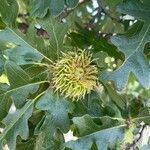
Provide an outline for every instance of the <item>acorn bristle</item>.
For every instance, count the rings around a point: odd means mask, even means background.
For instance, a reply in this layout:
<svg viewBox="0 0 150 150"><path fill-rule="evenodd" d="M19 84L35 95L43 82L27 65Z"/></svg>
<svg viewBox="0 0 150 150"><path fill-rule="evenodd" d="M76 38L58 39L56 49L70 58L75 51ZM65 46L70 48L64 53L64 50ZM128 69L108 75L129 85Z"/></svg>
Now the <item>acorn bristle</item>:
<svg viewBox="0 0 150 150"><path fill-rule="evenodd" d="M53 77L52 82L53 80L53 86L55 89L55 91L59 91L61 94L74 100L79 100L80 98L84 98L87 93L90 93L91 89L92 91L96 85L98 79L97 76L98 70L96 66L90 63L92 63L93 62L91 53L85 51L81 51L81 50L77 52L73 52L63 53L61 58L54 64L53 69Z"/></svg>

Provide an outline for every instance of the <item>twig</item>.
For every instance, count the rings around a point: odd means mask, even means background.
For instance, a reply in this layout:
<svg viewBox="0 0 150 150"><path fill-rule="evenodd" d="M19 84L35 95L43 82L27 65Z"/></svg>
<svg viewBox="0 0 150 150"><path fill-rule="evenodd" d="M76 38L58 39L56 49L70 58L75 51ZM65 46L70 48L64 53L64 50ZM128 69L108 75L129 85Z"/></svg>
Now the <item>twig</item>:
<svg viewBox="0 0 150 150"><path fill-rule="evenodd" d="M112 20L114 21L121 22L121 20L110 15L103 7L101 1L98 1L98 8L96 8L102 11L100 12L102 12L108 17Z"/></svg>
<svg viewBox="0 0 150 150"><path fill-rule="evenodd" d="M87 28L95 29L96 23L94 23L94 22L96 18L100 18L102 16L102 12L103 13L112 20L117 22L121 22L121 20L110 15L103 7L101 1L97 1L98 3L98 7L93 11L97 11L97 12L90 20L86 25ZM108 33L98 32L98 36L101 37L101 36L107 38L105 39L110 39L110 37L114 34L112 33Z"/></svg>
<svg viewBox="0 0 150 150"><path fill-rule="evenodd" d="M75 10L73 9L75 9L88 2L92 0L84 0L80 2L79 2L77 6L75 8L71 9L68 10L67 7L64 11L64 12L61 13L61 14L57 17L61 20L65 18Z"/></svg>
<svg viewBox="0 0 150 150"><path fill-rule="evenodd" d="M141 130L138 135L139 135L131 144L127 145L128 146L124 149L127 150L135 149L139 142L142 138L143 137L143 133L147 125L145 123L143 126L142 124Z"/></svg>

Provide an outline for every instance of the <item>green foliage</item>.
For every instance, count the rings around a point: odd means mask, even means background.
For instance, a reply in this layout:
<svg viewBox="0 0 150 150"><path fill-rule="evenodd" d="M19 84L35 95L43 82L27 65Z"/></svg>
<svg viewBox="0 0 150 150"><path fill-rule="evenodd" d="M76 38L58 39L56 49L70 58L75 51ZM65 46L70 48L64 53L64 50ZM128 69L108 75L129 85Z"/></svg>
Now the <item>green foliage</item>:
<svg viewBox="0 0 150 150"><path fill-rule="evenodd" d="M13 26L15 23L16 17L17 19L18 11L18 3L16 1L12 0L1 0L0 3L1 3L0 8L0 12L3 22L4 22L9 26Z"/></svg>
<svg viewBox="0 0 150 150"><path fill-rule="evenodd" d="M116 82L116 86L117 84L118 89L123 89L127 83L128 77L131 71L135 74L137 78L145 88L150 88L150 68L148 60L147 62L143 53L145 45L149 42L150 42L150 27L149 22L146 18L150 17L148 13L147 14L147 10L149 10L147 6L148 1L144 0L144 4L140 5L142 4L136 0L131 1L128 1L119 6L119 8L120 12L125 13L126 13L140 19L144 20L144 24L142 25L139 23L132 28L132 35L130 32L125 35L121 36L116 36L112 38L112 42L117 46L118 46L121 51L124 52L125 56L125 60L121 67L114 72L112 73L108 73L104 74L104 78L117 81ZM133 13L138 11L138 9L142 11L144 8L144 12ZM130 40L130 45L129 43Z"/></svg>
<svg viewBox="0 0 150 150"><path fill-rule="evenodd" d="M32 62L33 61L35 62L41 60L42 58L42 57L32 46L27 43L18 35L12 29L8 28L7 28L4 30L0 31L0 39L1 39L0 43L2 47L1 51L2 50L6 50L4 52L7 57L9 57L9 61L10 60L20 65Z"/></svg>
<svg viewBox="0 0 150 150"><path fill-rule="evenodd" d="M63 24L57 21L58 20L51 19L47 19L45 20L39 21L39 24L46 30L50 37L49 39L49 43L48 48L47 48L44 50L43 51L48 58L50 58L50 59L55 61L60 54L61 50L62 50L64 45L63 44L64 38L67 32L69 27L69 23L63 23Z"/></svg>
<svg viewBox="0 0 150 150"><path fill-rule="evenodd" d="M47 14L48 10L50 10L50 14L53 15L59 15L63 10L66 4L67 8L71 8L75 7L78 3L78 0L43 0L45 1L37 0L33 0L32 6L32 10L31 13L33 16L42 18Z"/></svg>
<svg viewBox="0 0 150 150"><path fill-rule="evenodd" d="M69 149L73 150L126 149L132 145L138 148L138 142L133 141L139 131L141 121L148 125L150 124L150 114L149 109L150 105L150 63L150 24L149 20L150 16L150 4L149 0L116 0L112 1L108 0L96 0L92 1L88 0L56 0L0 0L0 150L4 150L6 146L11 150L58 150ZM91 53L93 58L92 64L96 66L98 70L98 81L93 91L77 101L68 98L56 91L53 80L54 67L56 62L61 60L62 54L69 51L74 52L80 49ZM68 139L66 134L71 131L77 140ZM149 149L149 143L146 145L140 145L140 148L144 150ZM59 70L60 78L63 71Z"/></svg>
<svg viewBox="0 0 150 150"><path fill-rule="evenodd" d="M124 133L123 129L124 130L122 126L117 126L119 127L110 128L109 130L109 128L105 130L99 131L95 133L89 134L88 136L82 137L78 140L76 141L71 141L67 143L66 142L66 147L71 148L73 150L81 150L79 149L87 150L91 148L94 141L96 143L97 147L97 149L102 149L107 150L108 148L113 149L111 148L116 148L118 147L114 144L116 143L123 138Z"/></svg>
<svg viewBox="0 0 150 150"><path fill-rule="evenodd" d="M37 109L46 111L45 118L44 116L43 120L39 125L36 132L37 132L41 133L44 139L44 141L43 146L47 148L48 149L56 149L57 146L58 148L58 143L62 144L60 143L62 142L58 139L62 137L60 130L64 133L65 133L69 130L70 122L68 115L69 111L71 113L73 110L73 104L70 103L72 102L67 101L63 98L59 97L56 93L56 96L53 91L49 91L49 89L39 100L36 105ZM41 143L40 143L41 145L43 144ZM39 138L41 138L40 136Z"/></svg>
<svg viewBox="0 0 150 150"><path fill-rule="evenodd" d="M5 126L4 131L0 136L0 148L3 149L3 144L6 144L7 142L8 147L11 147L11 149L15 149L16 145L16 138L19 134L23 140L28 138L29 131L28 126L28 120L30 116L31 118L33 107L33 102L31 100L27 102L22 109L17 110L14 114L8 114L2 121L2 122ZM6 142L6 143L4 142L5 140Z"/></svg>

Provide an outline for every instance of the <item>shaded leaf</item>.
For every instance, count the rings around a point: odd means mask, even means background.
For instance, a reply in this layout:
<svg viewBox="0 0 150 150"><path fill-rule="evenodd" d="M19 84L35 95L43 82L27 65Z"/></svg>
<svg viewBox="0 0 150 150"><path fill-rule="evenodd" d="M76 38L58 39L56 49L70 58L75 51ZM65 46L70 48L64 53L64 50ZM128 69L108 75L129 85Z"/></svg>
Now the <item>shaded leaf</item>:
<svg viewBox="0 0 150 150"><path fill-rule="evenodd" d="M56 126L60 128L61 128L62 131L67 132L69 127L70 122L68 117L68 113L71 112L72 112L73 108L73 104L70 102L66 100L62 97L60 97L56 94L53 93L55 92L48 90L47 91L39 100L36 105L37 108L41 110L46 110L52 115Z"/></svg>
<svg viewBox="0 0 150 150"><path fill-rule="evenodd" d="M38 0L34 0L32 6L32 15L36 17L41 17L41 18L45 16L46 15L49 8L49 7L51 0L46 0L42 1L40 0L36 1Z"/></svg>
<svg viewBox="0 0 150 150"><path fill-rule="evenodd" d="M70 36L72 41L72 45L78 47L82 49L87 48L87 47L92 45L92 52L97 54L97 53L102 51L107 53L108 55L119 59L123 59L122 55L117 49L114 45L110 44L106 39L100 36L95 32L97 31L91 30L91 31L85 28L82 28L80 25L76 24L77 28L78 26L77 31L79 32L72 32L69 34L69 38Z"/></svg>
<svg viewBox="0 0 150 150"><path fill-rule="evenodd" d="M34 0L32 4L32 10L31 12L34 17L38 17L42 18L47 14L48 10L50 10L50 14L55 16L56 15L60 14L64 9L65 8L65 4L67 4L67 7L70 8L75 7L77 5L78 1L79 0L66 0L68 1L64 0L43 0L45 1L38 0Z"/></svg>
<svg viewBox="0 0 150 150"><path fill-rule="evenodd" d="M39 85L45 83L50 82L45 80L44 81L40 80L36 80L33 82L25 71L20 67L14 63L12 62L7 62L5 66L6 66L5 70L7 74L10 84L10 86L7 86L6 89L4 88L1 90L0 99L0 120L6 116L12 102L11 100L12 98L17 108L19 108L23 106L28 98L29 94L36 92L39 87ZM2 86L4 87L4 85Z"/></svg>
<svg viewBox="0 0 150 150"><path fill-rule="evenodd" d="M73 107L72 103L59 96L52 91L51 90L47 90L47 91L39 100L36 105L37 108L41 110L45 110L46 111L46 115L37 127L37 132L43 134L41 135L45 137L42 138L43 147L50 147L50 149L55 149L58 143L62 141L63 139L64 138L59 139L55 136L58 131L57 129L60 129L61 131L66 133L69 129L70 121L68 117L68 113L73 111ZM61 136L61 134L58 135Z"/></svg>
<svg viewBox="0 0 150 150"><path fill-rule="evenodd" d="M30 82L30 78L26 72L22 69L21 70L20 66L16 65L16 64L10 61L9 61L7 62L6 62L5 66L5 70L10 84L11 88L16 88L29 83Z"/></svg>
<svg viewBox="0 0 150 150"><path fill-rule="evenodd" d="M150 27L149 22L147 18L149 18L149 4L148 0L144 0L143 2L137 0L133 0L133 1L128 0L123 3L124 4L119 5L119 10L120 12L132 15L137 18L145 21L143 25L142 23L142 28L140 23L137 24L139 25L134 25L132 29L125 35L119 36L119 35L112 37L112 41L125 55L125 59L124 63L120 66L120 68L113 72L106 72L103 74L103 78L109 80L114 80L118 89L122 89L126 86L128 78L130 72L133 72L142 85L146 88L150 88L150 66L143 53L145 45L150 41Z"/></svg>
<svg viewBox="0 0 150 150"><path fill-rule="evenodd" d="M115 91L116 90L112 88L109 84L105 84L105 87L108 93L112 100L119 108L124 109L126 104L125 105L125 101L121 95Z"/></svg>
<svg viewBox="0 0 150 150"><path fill-rule="evenodd" d="M42 54L37 50L27 43L19 35L9 28L5 28L7 29L0 31L0 44L3 45L3 49L1 50L5 50L5 54L9 59L10 60L20 65L30 63L35 61L35 62L39 61L43 58L43 54Z"/></svg>
<svg viewBox="0 0 150 150"><path fill-rule="evenodd" d="M77 131L77 135L75 134L77 136L81 137L87 135L91 134L98 131L112 127L117 126L123 124L125 120L121 118L112 118L107 116L99 117L92 117L88 115L85 115L81 117L74 117L73 120L74 125L73 123L73 125Z"/></svg>
<svg viewBox="0 0 150 150"><path fill-rule="evenodd" d="M137 117L132 119L132 121L137 123L141 123L142 121L147 124L150 124L150 115L149 108L146 107L142 109L141 108L140 112Z"/></svg>
<svg viewBox="0 0 150 150"><path fill-rule="evenodd" d="M22 139L27 139L28 137L29 132L28 125L28 120L31 115L32 115L33 105L33 101L28 101L23 108L18 110L13 114L8 114L2 121L5 126L4 130L0 135L0 149L3 149L3 143L6 139L6 142L9 148L13 150L15 150L16 144L16 138L18 135L21 136Z"/></svg>
<svg viewBox="0 0 150 150"><path fill-rule="evenodd" d="M4 71L5 58L4 57L1 53L0 56L0 77Z"/></svg>
<svg viewBox="0 0 150 150"><path fill-rule="evenodd" d="M63 23L56 21L58 20L52 19L47 19L43 21L39 21L39 23L42 27L43 28L47 31L50 37L49 40L49 44L47 49L43 50L43 52L45 55L53 60L59 59L57 58L60 56L60 52L63 51L63 45L65 36L69 28L69 24L67 23Z"/></svg>
<svg viewBox="0 0 150 150"><path fill-rule="evenodd" d="M141 0L143 1L135 0L128 0L124 1L121 5L118 6L118 10L123 13L128 14L135 17L135 18L146 21L148 22L150 17L150 8L149 10L150 5L149 0Z"/></svg>
<svg viewBox="0 0 150 150"><path fill-rule="evenodd" d="M3 21L1 17L0 18L0 29L4 29L6 26L6 25Z"/></svg>
<svg viewBox="0 0 150 150"><path fill-rule="evenodd" d="M51 0L50 6L50 10L52 15L56 15L60 14L63 10L65 5L65 1L63 0ZM75 0L73 0L73 1L74 1Z"/></svg>
<svg viewBox="0 0 150 150"><path fill-rule="evenodd" d="M21 142L17 143L16 148L16 150L24 150L33 149L34 147L34 141L35 143L34 139L30 139L30 140L23 142Z"/></svg>
<svg viewBox="0 0 150 150"><path fill-rule="evenodd" d="M35 149L35 150L44 149L42 150L47 149L54 150L58 149L56 150L61 150L62 144L63 142L64 144L64 138L61 132L58 130L56 124L55 126L55 121L52 115L48 113L46 113L46 115L41 121L38 125L35 131L35 134L38 134L38 136L36 140Z"/></svg>
<svg viewBox="0 0 150 150"><path fill-rule="evenodd" d="M86 136L84 136L75 141L70 141L65 144L65 145L67 148L71 148L73 150L90 150L90 149L92 146L93 142L95 142L97 146L98 150L99 149L107 150L108 148L112 149L115 148L116 145L115 144L122 140L124 135L124 127L122 126L117 126L119 127L110 128L99 131L96 132Z"/></svg>
<svg viewBox="0 0 150 150"><path fill-rule="evenodd" d="M0 0L0 13L2 17L2 20L7 24L11 26L14 25L16 19L18 14L18 5L16 1L17 0Z"/></svg>
<svg viewBox="0 0 150 150"><path fill-rule="evenodd" d="M79 0L66 0L66 2L67 6L72 8L76 6L78 4Z"/></svg>

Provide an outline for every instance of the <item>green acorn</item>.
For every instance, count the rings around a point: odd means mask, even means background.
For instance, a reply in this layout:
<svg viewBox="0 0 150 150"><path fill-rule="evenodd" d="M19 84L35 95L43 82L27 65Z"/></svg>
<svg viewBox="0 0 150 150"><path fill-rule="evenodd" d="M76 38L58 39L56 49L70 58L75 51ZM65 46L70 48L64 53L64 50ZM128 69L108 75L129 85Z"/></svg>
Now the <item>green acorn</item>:
<svg viewBox="0 0 150 150"><path fill-rule="evenodd" d="M60 93L66 97L72 98L74 100L79 100L80 98L84 98L86 93L90 93L91 89L92 91L96 85L98 79L97 76L98 70L96 66L92 64L93 60L92 61L92 56L89 52L83 51L77 51L79 52L74 52L62 53L62 57L54 64L53 69L53 80L52 78L54 89L55 87L55 91L59 91Z"/></svg>

